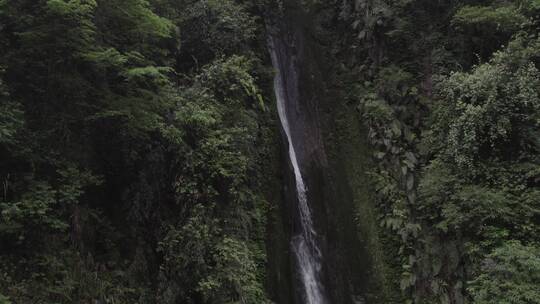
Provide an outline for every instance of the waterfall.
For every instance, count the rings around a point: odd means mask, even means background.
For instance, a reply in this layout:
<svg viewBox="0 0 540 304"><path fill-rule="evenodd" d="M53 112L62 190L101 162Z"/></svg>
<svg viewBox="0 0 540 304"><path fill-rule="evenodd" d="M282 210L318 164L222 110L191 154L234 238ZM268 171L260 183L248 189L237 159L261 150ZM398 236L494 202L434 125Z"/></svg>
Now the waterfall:
<svg viewBox="0 0 540 304"><path fill-rule="evenodd" d="M289 158L292 165L296 186L298 209L300 231L292 237L291 246L295 256L298 267L299 276L302 284L304 296L304 300L306 304L323 304L327 303L325 295L324 287L321 281L322 255L321 251L317 243L317 235L313 223L312 213L307 201L307 191L296 152L288 116L288 112L291 106L290 101L294 98L298 98L298 80L296 68L294 65L294 58L289 53L283 42L274 37L269 36L269 45L272 62L274 68L277 72L274 79L274 87L277 103L279 118L288 143Z"/></svg>

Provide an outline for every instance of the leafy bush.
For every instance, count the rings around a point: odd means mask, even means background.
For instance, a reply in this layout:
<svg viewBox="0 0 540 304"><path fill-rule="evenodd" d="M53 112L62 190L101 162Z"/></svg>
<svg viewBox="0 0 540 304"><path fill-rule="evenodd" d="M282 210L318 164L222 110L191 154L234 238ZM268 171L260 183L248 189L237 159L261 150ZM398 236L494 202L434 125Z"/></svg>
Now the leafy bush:
<svg viewBox="0 0 540 304"><path fill-rule="evenodd" d="M502 304L531 304L540 303L540 291L538 287L540 284L540 247L532 245L526 246L517 241L508 241L502 246L497 248L484 259L480 275L470 282L469 291L474 299L474 303L479 304L501 303Z"/></svg>

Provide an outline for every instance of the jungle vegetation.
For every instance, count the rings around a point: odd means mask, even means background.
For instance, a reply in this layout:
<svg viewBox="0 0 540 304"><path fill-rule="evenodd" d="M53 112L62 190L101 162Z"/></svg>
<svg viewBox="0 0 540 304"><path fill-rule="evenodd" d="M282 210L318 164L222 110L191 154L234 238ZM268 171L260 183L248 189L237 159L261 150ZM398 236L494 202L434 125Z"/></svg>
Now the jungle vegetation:
<svg viewBox="0 0 540 304"><path fill-rule="evenodd" d="M273 218L280 181L280 135L272 87L273 73L266 45L266 17L287 7L287 0L0 0L0 304L39 303L143 303L244 304L273 303L267 288L268 221ZM540 0L298 0L313 18L312 29L335 72L333 80L347 98L338 100L355 113L367 132L373 166L370 173L378 217L378 231L395 251L390 280L404 303L540 304Z"/></svg>

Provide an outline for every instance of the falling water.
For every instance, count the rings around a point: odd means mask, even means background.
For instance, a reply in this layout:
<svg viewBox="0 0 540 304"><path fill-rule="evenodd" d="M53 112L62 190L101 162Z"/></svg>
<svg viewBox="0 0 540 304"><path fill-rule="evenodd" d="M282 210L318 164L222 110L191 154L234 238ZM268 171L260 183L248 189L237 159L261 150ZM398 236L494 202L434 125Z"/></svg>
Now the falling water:
<svg viewBox="0 0 540 304"><path fill-rule="evenodd" d="M296 70L293 64L293 58L285 58L288 52L285 52L281 41L277 41L275 37L270 37L269 41L272 63L277 72L274 81L274 86L277 103L279 118L288 142L289 157L293 168L296 185L296 189L298 204L300 225L301 231L293 237L291 246L296 258L298 265L300 277L304 291L305 304L326 304L324 288L321 282L321 265L322 255L317 243L316 233L314 229L312 215L307 199L306 187L302 175L296 153L288 117L288 106L291 98L297 98L297 94L293 94L286 89L298 90Z"/></svg>

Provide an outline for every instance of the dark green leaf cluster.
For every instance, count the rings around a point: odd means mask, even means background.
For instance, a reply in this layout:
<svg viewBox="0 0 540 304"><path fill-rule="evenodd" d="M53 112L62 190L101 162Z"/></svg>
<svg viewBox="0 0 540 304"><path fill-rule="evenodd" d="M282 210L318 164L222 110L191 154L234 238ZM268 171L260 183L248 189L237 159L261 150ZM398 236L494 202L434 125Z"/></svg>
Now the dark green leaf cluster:
<svg viewBox="0 0 540 304"><path fill-rule="evenodd" d="M538 246L539 143L539 87L538 1L408 1L342 1L339 16L349 30L339 38L341 44L337 51L343 63L343 81L349 85L349 99L358 102L363 121L369 129L369 138L374 148L374 159L379 166L373 173L381 217L381 225L398 234L402 268L401 286L414 303L461 303L469 301L481 303L534 303L536 295L528 286L534 285L538 272L534 270L534 255L521 259ZM532 271L515 278L507 272L505 276L495 270L516 267L517 260L529 263Z"/></svg>
<svg viewBox="0 0 540 304"><path fill-rule="evenodd" d="M63 0L0 1L0 233L0 303L266 303L264 235L267 205L261 189L266 177L262 174L266 156L274 150L257 148L275 135L260 84L269 80L266 68L253 50L262 48L255 35L261 26L250 11L251 6L234 1Z"/></svg>

